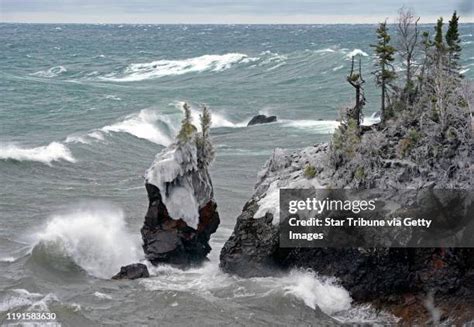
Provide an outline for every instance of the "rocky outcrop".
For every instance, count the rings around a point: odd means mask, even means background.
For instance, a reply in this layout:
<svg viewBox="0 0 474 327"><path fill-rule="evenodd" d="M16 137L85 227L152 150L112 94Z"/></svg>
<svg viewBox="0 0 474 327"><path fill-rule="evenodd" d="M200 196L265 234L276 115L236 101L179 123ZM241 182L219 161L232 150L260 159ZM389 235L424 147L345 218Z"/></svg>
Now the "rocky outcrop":
<svg viewBox="0 0 474 327"><path fill-rule="evenodd" d="M146 265L139 263L135 263L137 264L131 264L126 266L122 266L119 273L112 277L112 279L117 280L127 279L132 280L142 278L146 278L150 276Z"/></svg>
<svg viewBox="0 0 474 327"><path fill-rule="evenodd" d="M143 247L146 257L152 264L169 263L183 266L202 262L210 251L209 240L211 235L216 231L220 221L216 204L213 198L213 188L207 168L198 166L196 146L191 142L184 144L176 143L158 154L154 162L146 174L146 189L148 194L149 206L141 232L143 243Z"/></svg>
<svg viewBox="0 0 474 327"><path fill-rule="evenodd" d="M260 124L270 123L278 121L276 116L268 116L259 114L259 115L254 116L249 122L246 126L250 126Z"/></svg>
<svg viewBox="0 0 474 327"><path fill-rule="evenodd" d="M353 148L356 160L347 163L338 157L334 158L329 145L321 144L294 152L276 149L259 174L254 194L245 205L241 214L237 219L233 233L222 249L220 256L220 266L224 271L247 277L270 275L276 271L297 267L312 269L320 274L337 277L345 288L349 290L354 300L378 304L413 322L414 310L425 308L424 301L430 292L443 302L436 302L437 306L448 308L452 305L469 308L474 305L474 249L452 248L357 248L349 249L327 248L281 248L279 242L278 189L283 188L357 188L404 189L445 188L472 189L470 145L451 140L446 141L414 140L410 146L411 155L405 155L402 159L395 153L407 138L396 126L382 131L374 127L361 136L358 145L368 149ZM425 160L422 153L431 146L436 146L441 152L440 158ZM378 147L377 162L369 160L373 155L370 143ZM311 176L304 173L311 166ZM458 317L467 317L464 310ZM429 317L429 312L424 312L425 317Z"/></svg>

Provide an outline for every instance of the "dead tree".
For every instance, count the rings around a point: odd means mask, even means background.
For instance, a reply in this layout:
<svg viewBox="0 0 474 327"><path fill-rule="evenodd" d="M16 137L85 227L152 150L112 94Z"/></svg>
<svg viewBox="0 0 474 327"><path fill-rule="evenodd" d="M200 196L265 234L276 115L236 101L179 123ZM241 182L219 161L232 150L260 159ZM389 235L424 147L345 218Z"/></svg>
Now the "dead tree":
<svg viewBox="0 0 474 327"><path fill-rule="evenodd" d="M358 73L354 71L354 63L355 59L353 55L352 60L351 69L350 73L347 77L347 81L355 88L356 92L356 101L355 106L348 114L348 118L355 120L358 128L360 127L362 107L365 105L365 97L363 91L363 85L365 81L362 76L361 67L361 60L359 57L359 66Z"/></svg>
<svg viewBox="0 0 474 327"><path fill-rule="evenodd" d="M416 73L414 64L416 63L417 55L417 48L419 36L418 23L420 19L413 11L402 7L399 11L399 16L397 22L397 30L398 34L397 45L399 55L403 59L406 66L406 78L404 90L404 93L408 93L406 97L411 103L413 99L409 99L414 88L413 81L413 77Z"/></svg>

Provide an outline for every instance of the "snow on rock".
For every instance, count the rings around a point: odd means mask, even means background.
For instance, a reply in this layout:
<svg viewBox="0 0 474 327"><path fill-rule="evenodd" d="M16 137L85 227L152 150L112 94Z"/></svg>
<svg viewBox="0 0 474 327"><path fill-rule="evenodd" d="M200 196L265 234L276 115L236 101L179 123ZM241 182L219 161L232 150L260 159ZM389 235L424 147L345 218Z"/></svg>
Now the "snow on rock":
<svg viewBox="0 0 474 327"><path fill-rule="evenodd" d="M185 221L187 225L196 229L199 221L199 208L211 199L212 191L212 187L207 173L198 169L197 162L197 150L195 145L190 142L183 144L174 144L157 155L151 167L146 171L145 178L147 183L154 185L162 191L162 200L166 207L171 217L179 217ZM195 185L194 181L197 177L202 183ZM195 186L203 187L204 193L199 189L195 190Z"/></svg>
<svg viewBox="0 0 474 327"><path fill-rule="evenodd" d="M144 243L143 247L147 258L151 263L156 264L163 262L184 265L202 261L211 249L208 243L211 234L215 232L220 222L216 204L213 198L213 189L211 179L206 166L198 165L198 152L195 136L186 142L176 142L158 154L151 166L145 173L145 184L148 194L149 206L141 232Z"/></svg>
<svg viewBox="0 0 474 327"><path fill-rule="evenodd" d="M283 188L291 189L322 188L325 183L321 181L322 177L309 179L304 176L303 172L306 165L311 165L314 167L320 167L324 163L323 159L327 144L307 148L298 153L277 148L273 151L272 155L258 175L259 180L256 191L255 198L258 205L258 209L252 218L256 219L263 218L267 213L271 213L273 217L272 223L276 226L279 222L279 190Z"/></svg>

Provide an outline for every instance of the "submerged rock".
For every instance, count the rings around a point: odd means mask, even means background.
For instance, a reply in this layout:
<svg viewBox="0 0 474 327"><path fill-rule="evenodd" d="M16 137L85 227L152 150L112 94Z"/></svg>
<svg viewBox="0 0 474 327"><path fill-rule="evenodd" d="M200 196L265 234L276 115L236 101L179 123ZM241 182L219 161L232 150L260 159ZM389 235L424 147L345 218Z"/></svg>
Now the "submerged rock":
<svg viewBox="0 0 474 327"><path fill-rule="evenodd" d="M172 145L158 154L154 162L146 173L146 188L148 195L149 205L144 224L141 230L144 251L147 259L154 265L162 262L180 265L186 265L203 262L211 249L209 242L210 236L216 231L220 221L213 195L212 183L206 167L199 167L197 157L197 150L194 143L190 142L184 144L178 143Z"/></svg>
<svg viewBox="0 0 474 327"><path fill-rule="evenodd" d="M112 277L112 279L117 280L127 279L132 280L140 278L146 278L150 276L146 265L139 263L135 263L137 264L131 264L126 266L122 266L119 273Z"/></svg>
<svg viewBox="0 0 474 327"><path fill-rule="evenodd" d="M251 126L253 125L269 123L276 122L278 117L274 116L259 115L261 114L254 116L249 122L247 126Z"/></svg>

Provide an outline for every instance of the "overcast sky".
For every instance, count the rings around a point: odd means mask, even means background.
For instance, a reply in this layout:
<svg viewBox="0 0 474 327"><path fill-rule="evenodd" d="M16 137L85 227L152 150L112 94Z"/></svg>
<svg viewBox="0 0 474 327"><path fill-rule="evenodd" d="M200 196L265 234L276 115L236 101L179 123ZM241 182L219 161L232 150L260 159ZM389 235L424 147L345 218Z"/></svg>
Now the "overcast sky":
<svg viewBox="0 0 474 327"><path fill-rule="evenodd" d="M335 0L329 1L315 0L157 0L0 0L0 21L5 22L66 23L218 23L230 24L279 23L315 24L338 23L374 23L395 16L398 9L403 5L414 9L422 18L422 22L434 22L438 16L448 17L455 9L461 14L463 22L474 22L472 0L414 0L408 1L376 0Z"/></svg>

